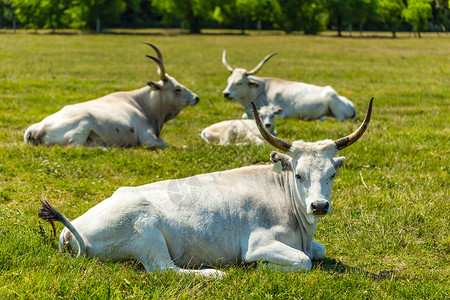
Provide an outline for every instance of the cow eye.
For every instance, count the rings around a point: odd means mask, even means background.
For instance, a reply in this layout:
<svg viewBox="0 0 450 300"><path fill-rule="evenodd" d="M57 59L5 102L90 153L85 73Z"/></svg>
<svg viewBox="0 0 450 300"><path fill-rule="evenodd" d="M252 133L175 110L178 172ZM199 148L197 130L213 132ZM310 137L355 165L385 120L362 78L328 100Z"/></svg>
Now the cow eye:
<svg viewBox="0 0 450 300"><path fill-rule="evenodd" d="M241 86L242 84L242 82L237 82L236 84L237 86Z"/></svg>
<svg viewBox="0 0 450 300"><path fill-rule="evenodd" d="M334 180L334 179L336 175L337 174L334 174L330 176L329 179L330 180Z"/></svg>
<svg viewBox="0 0 450 300"><path fill-rule="evenodd" d="M175 88L175 90L173 90L177 93L180 93L181 92L181 88Z"/></svg>
<svg viewBox="0 0 450 300"><path fill-rule="evenodd" d="M304 181L304 178L299 174L297 174L295 175L298 180L300 181Z"/></svg>

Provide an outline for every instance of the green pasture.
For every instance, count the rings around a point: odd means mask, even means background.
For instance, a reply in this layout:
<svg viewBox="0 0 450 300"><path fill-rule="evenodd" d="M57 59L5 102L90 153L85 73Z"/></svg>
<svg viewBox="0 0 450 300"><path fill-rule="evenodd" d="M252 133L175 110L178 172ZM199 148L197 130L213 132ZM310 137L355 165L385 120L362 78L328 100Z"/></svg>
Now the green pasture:
<svg viewBox="0 0 450 300"><path fill-rule="evenodd" d="M450 37L400 38L336 38L331 36L275 35L152 35L123 33L104 35L72 35L0 34L0 298L47 299L95 299L122 298L191 299L446 299L450 298L450 209L449 186L450 144ZM358 142L340 153L348 159L334 185L332 199L332 214L320 220L315 237L327 250L326 260L313 264L313 269L306 273L278 273L268 269L255 270L244 266L230 266L222 269L229 275L221 280L179 275L169 272L146 273L137 262L117 263L78 258L58 253L57 240L52 237L51 226L37 218L40 197L44 196L71 220L111 195L120 186L132 186L255 164L268 164L272 146L235 146L223 147L205 144L199 135L203 128L218 121L241 117L242 107L221 97L228 74L221 62L222 49L226 49L230 65L252 69L267 53L278 52L258 74L334 87L336 91L355 102L359 120L342 122L332 119L310 122L293 119L277 119L275 124L278 136L284 139L313 141L330 138L337 139L355 130L363 117L370 97L374 97L373 117L367 132ZM155 63L144 56L155 53L140 41L155 43L163 53L167 72L200 96L200 103L181 112L179 116L165 125L161 136L170 146L162 151L145 148L115 149L26 146L22 140L26 128L66 105L96 98L111 92L141 88L148 80L158 80Z"/></svg>

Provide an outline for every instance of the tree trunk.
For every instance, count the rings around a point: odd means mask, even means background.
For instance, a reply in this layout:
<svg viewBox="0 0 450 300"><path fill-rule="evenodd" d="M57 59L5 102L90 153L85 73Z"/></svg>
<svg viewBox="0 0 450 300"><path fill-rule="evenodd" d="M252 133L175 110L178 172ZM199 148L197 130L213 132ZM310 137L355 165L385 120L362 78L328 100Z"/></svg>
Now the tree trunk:
<svg viewBox="0 0 450 300"><path fill-rule="evenodd" d="M241 23L240 22L241 30L241 34L244 35L245 35L246 23L246 17L245 13L243 13L240 15Z"/></svg>
<svg viewBox="0 0 450 300"><path fill-rule="evenodd" d="M338 36L341 37L342 35L341 30L342 32L342 18L343 17L339 16L337 18L337 28Z"/></svg>
<svg viewBox="0 0 450 300"><path fill-rule="evenodd" d="M200 34L201 32L201 30L199 26L197 25L199 24L193 24L190 28L190 33L193 34Z"/></svg>
<svg viewBox="0 0 450 300"><path fill-rule="evenodd" d="M198 21L198 18L194 17L190 20L188 20L190 32L192 34L199 34L201 33L201 29L200 25Z"/></svg>
<svg viewBox="0 0 450 300"><path fill-rule="evenodd" d="M201 34L200 17L195 15L193 6L192 1L188 1L187 8L188 10L186 16L186 22L189 27L190 33L193 34Z"/></svg>
<svg viewBox="0 0 450 300"><path fill-rule="evenodd" d="M316 12L314 9L311 17L311 21L308 23L310 23L309 34L316 35L318 31L318 25L316 21Z"/></svg>
<svg viewBox="0 0 450 300"><path fill-rule="evenodd" d="M96 33L99 34L100 32L100 20L98 17L96 20Z"/></svg>

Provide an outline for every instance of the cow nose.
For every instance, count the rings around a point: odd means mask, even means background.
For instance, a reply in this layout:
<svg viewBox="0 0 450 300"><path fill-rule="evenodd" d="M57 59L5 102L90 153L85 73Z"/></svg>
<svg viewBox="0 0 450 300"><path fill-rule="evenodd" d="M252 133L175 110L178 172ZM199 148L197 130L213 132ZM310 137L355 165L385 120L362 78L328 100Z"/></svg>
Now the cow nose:
<svg viewBox="0 0 450 300"><path fill-rule="evenodd" d="M269 123L270 124L265 124L265 126L268 130L269 129L271 128L271 124Z"/></svg>
<svg viewBox="0 0 450 300"><path fill-rule="evenodd" d="M196 105L199 101L199 99L200 101L199 96L195 96L194 99L194 105Z"/></svg>
<svg viewBox="0 0 450 300"><path fill-rule="evenodd" d="M228 92L224 92L223 95L223 97L230 99L230 93Z"/></svg>
<svg viewBox="0 0 450 300"><path fill-rule="evenodd" d="M327 201L316 201L311 204L312 211L314 215L324 215L328 212L329 204Z"/></svg>

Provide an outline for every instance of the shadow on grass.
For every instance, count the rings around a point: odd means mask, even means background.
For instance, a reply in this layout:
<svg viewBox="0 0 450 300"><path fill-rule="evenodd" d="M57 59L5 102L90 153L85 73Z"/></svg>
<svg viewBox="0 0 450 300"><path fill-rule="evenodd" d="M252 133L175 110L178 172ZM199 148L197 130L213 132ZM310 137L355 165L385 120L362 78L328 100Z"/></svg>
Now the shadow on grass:
<svg viewBox="0 0 450 300"><path fill-rule="evenodd" d="M352 267L334 259L326 258L322 261L313 263L313 269L321 269L330 273L333 274L339 275L352 273L364 275L371 279L376 281L381 280L397 280L401 279L397 276L397 272L391 270L385 271L381 271L378 273L372 273L361 269L356 267Z"/></svg>

